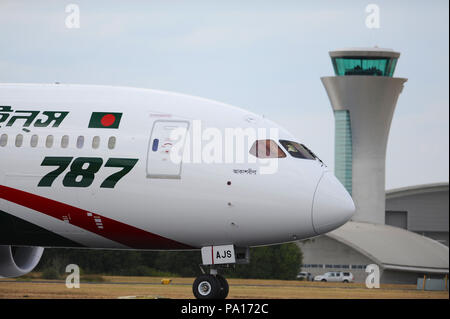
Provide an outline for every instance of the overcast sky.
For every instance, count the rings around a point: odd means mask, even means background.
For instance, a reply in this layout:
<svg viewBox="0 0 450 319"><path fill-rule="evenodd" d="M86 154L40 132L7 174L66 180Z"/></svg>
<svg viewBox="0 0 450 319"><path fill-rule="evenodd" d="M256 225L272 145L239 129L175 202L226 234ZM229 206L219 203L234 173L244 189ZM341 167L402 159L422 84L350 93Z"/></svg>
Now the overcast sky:
<svg viewBox="0 0 450 319"><path fill-rule="evenodd" d="M448 182L449 170L449 0L417 1L222 1L10 1L0 0L0 82L25 82L42 83L53 82L131 86L179 92L208 98L235 105L266 116L284 126L322 158L330 168L334 169L334 119L328 98L320 80L321 76L334 75L328 51L345 47L386 47L402 53L394 76L409 78L399 100L392 124L387 153L386 189L433 182ZM372 2L380 8L380 29L366 28L366 6ZM69 3L77 4L80 10L80 28L67 28L65 22L68 15L65 10Z"/></svg>

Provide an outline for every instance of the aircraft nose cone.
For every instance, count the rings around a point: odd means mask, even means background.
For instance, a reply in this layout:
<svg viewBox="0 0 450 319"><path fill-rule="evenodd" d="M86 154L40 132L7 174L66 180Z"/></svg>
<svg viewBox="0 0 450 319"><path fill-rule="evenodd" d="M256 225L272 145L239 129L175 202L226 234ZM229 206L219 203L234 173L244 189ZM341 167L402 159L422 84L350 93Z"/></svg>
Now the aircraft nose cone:
<svg viewBox="0 0 450 319"><path fill-rule="evenodd" d="M350 195L344 187L332 173L326 172L324 174L319 182L314 198L312 212L313 227L317 234L322 234L334 230L347 222L353 215L355 211L355 205Z"/></svg>

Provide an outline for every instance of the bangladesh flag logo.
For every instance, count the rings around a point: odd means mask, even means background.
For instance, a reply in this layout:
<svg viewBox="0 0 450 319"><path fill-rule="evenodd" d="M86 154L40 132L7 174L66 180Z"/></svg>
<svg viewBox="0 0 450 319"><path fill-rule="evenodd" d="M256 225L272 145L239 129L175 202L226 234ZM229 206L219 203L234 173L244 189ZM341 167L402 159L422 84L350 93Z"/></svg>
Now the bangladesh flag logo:
<svg viewBox="0 0 450 319"><path fill-rule="evenodd" d="M91 116L89 124L89 128L101 128L118 129L121 121L122 113L100 112L93 112Z"/></svg>

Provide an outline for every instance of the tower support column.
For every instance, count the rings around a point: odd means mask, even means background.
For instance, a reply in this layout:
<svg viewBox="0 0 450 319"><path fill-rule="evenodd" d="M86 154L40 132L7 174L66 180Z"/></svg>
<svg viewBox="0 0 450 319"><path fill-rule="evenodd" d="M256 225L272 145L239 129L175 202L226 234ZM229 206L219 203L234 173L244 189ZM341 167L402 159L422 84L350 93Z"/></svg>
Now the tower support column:
<svg viewBox="0 0 450 319"><path fill-rule="evenodd" d="M385 164L387 143L391 123L397 100L407 79L382 76L354 75L347 76L321 77L322 82L326 90L335 114L340 111L348 111L347 117L350 122L351 148L342 150L337 148L344 147L345 142L339 144L339 139L348 138L339 136L336 140L336 163L342 159L344 167L348 167L351 160L351 187L348 191L352 194L356 207L356 212L352 220L382 224L385 224ZM343 172L336 172L338 177ZM340 181L345 185L347 181ZM337 158L342 155L346 158Z"/></svg>

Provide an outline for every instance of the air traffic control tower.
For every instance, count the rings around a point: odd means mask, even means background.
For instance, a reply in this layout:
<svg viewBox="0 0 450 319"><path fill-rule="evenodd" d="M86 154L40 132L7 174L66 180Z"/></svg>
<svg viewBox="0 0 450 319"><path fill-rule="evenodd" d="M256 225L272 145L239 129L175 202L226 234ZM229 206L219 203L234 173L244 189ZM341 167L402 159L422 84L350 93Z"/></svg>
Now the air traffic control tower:
<svg viewBox="0 0 450 319"><path fill-rule="evenodd" d="M329 52L336 76L321 77L331 103L335 118L335 174L353 197L356 207L356 214L352 217L354 221L385 224L385 164L387 143L391 122L398 98L407 79L392 77L400 54L389 49L371 48L352 48Z"/></svg>
<svg viewBox="0 0 450 319"><path fill-rule="evenodd" d="M356 207L355 214L351 220L339 228L309 241L302 241L298 243L302 250L304 258L302 269L316 275L328 272L347 270L353 273L357 282L365 282L367 275L365 271L367 265L375 264L380 267L381 283L417 284L417 278L430 277L442 278L449 273L449 251L448 247L420 233L414 232L414 216L421 216L419 224L424 226L432 220L444 221L449 211L441 210L441 217L434 220L428 209L421 209L417 215L403 206L399 207L406 220L406 227L385 225L385 197L385 171L386 149L390 127L397 101L407 79L393 77L396 65L400 54L391 50L376 48L360 48L331 51L330 55L336 76L321 78L330 100L335 117L335 174L353 197ZM422 195L415 195L408 193L416 206L427 205ZM445 208L445 194L442 204Z"/></svg>

